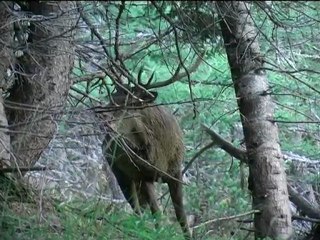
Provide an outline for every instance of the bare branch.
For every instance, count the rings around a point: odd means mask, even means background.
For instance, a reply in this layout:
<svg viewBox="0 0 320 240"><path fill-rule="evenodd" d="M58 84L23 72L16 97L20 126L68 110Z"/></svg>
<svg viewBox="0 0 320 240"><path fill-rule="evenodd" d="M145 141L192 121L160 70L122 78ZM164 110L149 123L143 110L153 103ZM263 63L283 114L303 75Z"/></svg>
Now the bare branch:
<svg viewBox="0 0 320 240"><path fill-rule="evenodd" d="M160 42L160 40L171 33L172 33L173 29L171 29L173 28L169 29L160 35L158 37L155 33L155 37L154 37L149 40L142 46L137 50L135 50L136 48L134 44L129 44L133 46L132 47L131 51L127 51L130 53L128 55L124 55L123 58L125 60L129 59L135 55L147 49L151 46L157 42ZM139 40L138 42L140 42Z"/></svg>
<svg viewBox="0 0 320 240"><path fill-rule="evenodd" d="M190 167L197 158L204 152L212 147L216 145L215 142L212 142L210 143L204 147L199 150L187 164L184 168L182 172L184 174Z"/></svg>
<svg viewBox="0 0 320 240"><path fill-rule="evenodd" d="M124 69L115 61L113 59L111 55L107 49L106 46L107 45L104 39L101 35L93 25L89 19L83 12L83 8L81 3L77 2L77 5L79 9L80 15L83 20L87 25L90 29L92 33L96 36L100 43L108 59L112 64L113 68L114 67L123 75L128 79L132 79L132 76L128 70L124 68ZM120 78L116 72L117 71L113 71L113 72L117 77L118 81Z"/></svg>
<svg viewBox="0 0 320 240"><path fill-rule="evenodd" d="M101 79L106 77L106 74L104 72L100 71L95 73L89 74L87 74L83 76L79 77L80 76L73 77L73 81L74 85L76 83L85 82L89 82L95 78L99 78Z"/></svg>
<svg viewBox="0 0 320 240"><path fill-rule="evenodd" d="M312 218L320 219L320 213L319 209L315 207L308 201L299 194L292 186L288 184L287 187L288 187L288 191L290 195L289 197L292 202L309 217Z"/></svg>
<svg viewBox="0 0 320 240"><path fill-rule="evenodd" d="M20 167L18 168L4 168L0 169L0 173L14 173L23 172L38 171L42 171L53 170L53 168L47 167Z"/></svg>
<svg viewBox="0 0 320 240"><path fill-rule="evenodd" d="M201 124L202 128L209 134L216 146L218 146L222 149L224 150L232 156L241 161L245 163L248 163L247 155L246 151L239 149L233 146L232 143L229 142L224 139L212 130L203 124Z"/></svg>
<svg viewBox="0 0 320 240"><path fill-rule="evenodd" d="M285 27L285 24L277 19L276 18L273 14L273 13L270 6L264 1L257 1L253 3L256 4L267 16L274 25L278 27Z"/></svg>
<svg viewBox="0 0 320 240"><path fill-rule="evenodd" d="M312 218L304 217L297 215L293 215L292 218L292 220L297 220L310 222L315 223L320 223L320 219L316 219Z"/></svg>
<svg viewBox="0 0 320 240"><path fill-rule="evenodd" d="M244 213L236 215L225 217L214 219L210 220L193 227L193 229L196 229L207 225L210 224L217 222L229 220L240 218L245 216L254 214L259 213L260 213L260 210L251 210L251 211Z"/></svg>
<svg viewBox="0 0 320 240"><path fill-rule="evenodd" d="M125 69L125 66L119 51L119 25L121 16L125 8L125 1L122 0L120 5L118 15L116 19L116 24L115 41L114 47L115 55L115 61L119 61L122 67ZM129 74L129 71L128 72Z"/></svg>
<svg viewBox="0 0 320 240"><path fill-rule="evenodd" d="M98 100L86 93L78 89L73 86L72 85L71 90L72 90L78 93L79 94L80 94L90 99L91 100L92 100L101 104L101 101Z"/></svg>
<svg viewBox="0 0 320 240"><path fill-rule="evenodd" d="M192 86L190 78L190 74L188 70L184 64L184 62L181 57L179 44L178 39L178 34L177 29L175 25L168 16L165 15L160 7L158 7L156 3L152 2L151 2L154 6L159 12L162 17L173 27L174 37L175 35L175 43L178 57L181 65L185 71L185 73L188 79L189 93L190 91L190 97L193 103L194 118L195 118L197 114L196 107L193 96ZM179 79L178 77L176 80Z"/></svg>

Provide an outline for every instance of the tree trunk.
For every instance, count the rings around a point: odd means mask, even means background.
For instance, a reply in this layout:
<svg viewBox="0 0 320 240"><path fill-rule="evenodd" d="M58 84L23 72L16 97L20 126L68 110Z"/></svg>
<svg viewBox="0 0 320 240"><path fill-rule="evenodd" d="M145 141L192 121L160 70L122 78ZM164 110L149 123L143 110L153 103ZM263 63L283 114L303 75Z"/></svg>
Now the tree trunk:
<svg viewBox="0 0 320 240"><path fill-rule="evenodd" d="M31 1L27 3L30 11L35 17L31 19L39 19L39 21L32 21L30 27L30 33L27 46L23 56L19 60L19 70L18 77L10 91L10 95L7 99L7 110L11 133L11 147L14 154L14 160L19 167L31 167L38 159L43 150L47 147L55 132L72 82L70 75L74 60L74 49L73 42L74 30L77 19L77 12L75 6L75 2L63 2Z"/></svg>
<svg viewBox="0 0 320 240"><path fill-rule="evenodd" d="M243 2L232 2L216 1L217 10L221 18L220 24L230 67L236 95L241 116L247 151L249 168L249 189L252 193L253 204L253 208L262 211L254 216L255 234L256 238L270 237L274 239L289 239L292 234L291 215L290 211L286 177L283 165L283 160L279 144L277 124L273 121L274 109L270 95L266 73L261 69L263 65L263 60L260 54L260 50L257 39L257 33L249 11L249 5Z"/></svg>
<svg viewBox="0 0 320 240"><path fill-rule="evenodd" d="M0 4L0 59L1 59L0 64L0 127L0 169L10 166L10 136L7 131L8 123L3 103L3 95L2 97L3 90L6 90L9 84L10 80L10 75L12 71L9 71L10 67L13 66L14 58L13 52L11 48L13 45L13 39L14 31L13 26L11 23L12 18L10 14L9 7L12 3L10 2L3 1Z"/></svg>

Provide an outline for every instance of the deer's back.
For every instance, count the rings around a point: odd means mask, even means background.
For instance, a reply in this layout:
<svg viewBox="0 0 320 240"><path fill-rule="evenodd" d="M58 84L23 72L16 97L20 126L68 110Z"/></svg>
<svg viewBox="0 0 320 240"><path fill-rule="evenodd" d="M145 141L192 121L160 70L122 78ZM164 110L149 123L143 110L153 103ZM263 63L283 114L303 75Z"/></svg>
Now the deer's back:
<svg viewBox="0 0 320 240"><path fill-rule="evenodd" d="M174 116L167 111L164 107L158 106L154 107L150 107L139 110L135 110L119 111L112 116L118 120L113 125L114 130L123 136L130 144L143 159L151 164L160 171L172 175L181 170L181 163L183 159L184 152L184 148L182 136L182 132ZM118 153L114 157L114 162L119 168L130 176L140 177L142 170L146 173L145 169L140 169L132 163L132 155L128 158L128 150L123 150L123 145ZM159 171L152 172L149 167L148 170L147 175L151 176L159 175ZM148 164L141 163L144 165Z"/></svg>

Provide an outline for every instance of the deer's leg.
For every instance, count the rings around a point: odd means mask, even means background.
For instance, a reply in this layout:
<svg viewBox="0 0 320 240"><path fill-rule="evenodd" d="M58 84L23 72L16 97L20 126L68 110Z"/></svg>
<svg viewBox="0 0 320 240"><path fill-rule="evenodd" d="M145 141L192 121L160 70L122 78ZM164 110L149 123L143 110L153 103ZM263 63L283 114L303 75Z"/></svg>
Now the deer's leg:
<svg viewBox="0 0 320 240"><path fill-rule="evenodd" d="M179 222L181 226L184 233L186 239L191 239L192 235L190 229L188 225L186 214L184 210L183 202L182 183L171 179L169 181L168 179L168 184L171 198L172 200L176 215L177 219ZM181 173L175 175L174 177L182 181L182 178Z"/></svg>
<svg viewBox="0 0 320 240"><path fill-rule="evenodd" d="M141 183L143 184L142 189L144 190L146 197L147 195L147 200L149 204L151 211L153 215L160 212L160 210L156 197L155 188L153 182L145 182L145 181Z"/></svg>
<svg viewBox="0 0 320 240"><path fill-rule="evenodd" d="M143 181L139 181L136 186L137 188L137 193L139 201L139 204L142 211L143 211L147 208L149 204L149 200L148 193L147 193L145 185Z"/></svg>
<svg viewBox="0 0 320 240"><path fill-rule="evenodd" d="M144 210L149 204L152 214L154 214L161 211L160 210L160 209L157 202L154 186L153 182L144 181L140 181L138 186L137 187L138 190L137 190L139 202L140 207Z"/></svg>
<svg viewBox="0 0 320 240"><path fill-rule="evenodd" d="M139 203L137 195L136 185L134 181L114 165L112 167L112 172L113 172L122 191L124 196L134 211L139 215L141 214Z"/></svg>
<svg viewBox="0 0 320 240"><path fill-rule="evenodd" d="M133 181L132 181L130 186L131 190L131 200L133 204L134 205L131 205L136 214L141 215L141 210L139 200L139 196L137 190L137 186L135 182Z"/></svg>
<svg viewBox="0 0 320 240"><path fill-rule="evenodd" d="M155 189L153 182L143 181L141 183L141 196L143 196L147 199L146 200L150 207L151 212L157 219L157 214L160 214L161 212L160 208L158 204L156 196ZM158 221L156 221L155 226L157 229L159 226L159 225Z"/></svg>

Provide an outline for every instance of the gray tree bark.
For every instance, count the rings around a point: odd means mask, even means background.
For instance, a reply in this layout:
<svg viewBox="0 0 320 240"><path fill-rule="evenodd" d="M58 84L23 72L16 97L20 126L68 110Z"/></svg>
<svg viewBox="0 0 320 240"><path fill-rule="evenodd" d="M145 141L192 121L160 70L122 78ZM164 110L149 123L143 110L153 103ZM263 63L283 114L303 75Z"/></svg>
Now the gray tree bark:
<svg viewBox="0 0 320 240"><path fill-rule="evenodd" d="M9 9L11 2L3 1L0 4L0 67L0 169L8 167L11 165L10 160L10 136L7 131L8 125L7 117L5 112L3 96L2 95L3 91L7 89L10 81L11 74L10 67L14 65L14 55L11 47L13 47L13 39L14 31L13 26L11 23L12 18Z"/></svg>
<svg viewBox="0 0 320 240"><path fill-rule="evenodd" d="M73 42L74 30L77 19L76 2L60 1L53 2L41 1L31 1L27 3L29 7L29 11L39 18L39 21L31 21L29 41L23 57L19 58L20 73L16 82L10 91L10 95L7 99L7 110L10 129L12 133L11 142L11 147L14 154L14 162L20 167L31 167L38 159L43 150L45 149L56 132L56 128L72 82L70 75L74 60L74 49Z"/></svg>
<svg viewBox="0 0 320 240"><path fill-rule="evenodd" d="M290 211L286 177L283 165L283 158L280 150L277 125L273 120L274 109L269 92L269 88L266 73L261 69L263 66L263 59L260 54L260 50L257 38L258 35L250 14L249 5L243 2L233 2L217 1L216 4L221 20L220 24L230 67L236 95L240 112L247 151L249 170L249 188L252 192L253 208L262 211L254 216L255 236L257 238L271 237L273 239L290 239L292 234L291 215Z"/></svg>

